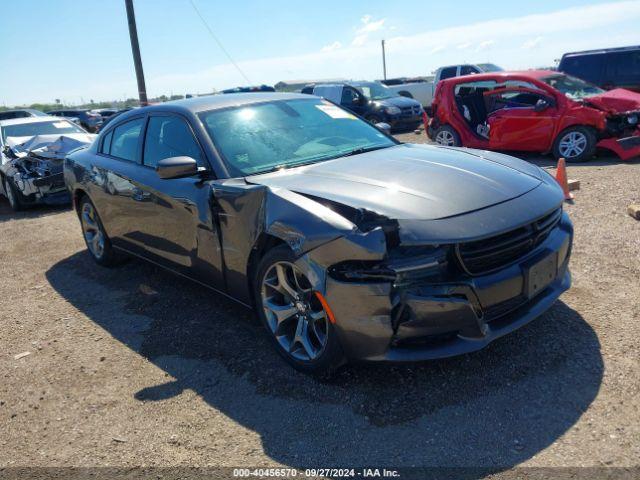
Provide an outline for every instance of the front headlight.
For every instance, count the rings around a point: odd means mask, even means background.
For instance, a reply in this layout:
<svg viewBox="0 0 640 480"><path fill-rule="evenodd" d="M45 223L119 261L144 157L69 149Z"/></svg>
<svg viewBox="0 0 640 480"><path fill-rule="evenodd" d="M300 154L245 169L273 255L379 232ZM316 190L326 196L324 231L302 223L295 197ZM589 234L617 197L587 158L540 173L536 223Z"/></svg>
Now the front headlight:
<svg viewBox="0 0 640 480"><path fill-rule="evenodd" d="M638 114L632 114L627 117L627 121L630 125L634 125L638 124L639 117Z"/></svg>
<svg viewBox="0 0 640 480"><path fill-rule="evenodd" d="M385 113L392 115L397 115L401 113L401 109L397 107L393 106L388 106L384 108Z"/></svg>

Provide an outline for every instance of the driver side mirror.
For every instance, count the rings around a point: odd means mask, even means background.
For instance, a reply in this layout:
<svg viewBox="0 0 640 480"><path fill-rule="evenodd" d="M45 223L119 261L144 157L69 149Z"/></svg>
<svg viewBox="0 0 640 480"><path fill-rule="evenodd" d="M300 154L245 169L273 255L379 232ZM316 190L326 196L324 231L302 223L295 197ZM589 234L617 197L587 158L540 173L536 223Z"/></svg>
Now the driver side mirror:
<svg viewBox="0 0 640 480"><path fill-rule="evenodd" d="M192 176L198 173L197 161L191 157L183 156L173 157L160 160L157 164L156 171L159 177L163 179L171 179Z"/></svg>
<svg viewBox="0 0 640 480"><path fill-rule="evenodd" d="M544 99L539 99L536 103L534 107L534 111L539 112L543 111L551 106L550 102Z"/></svg>

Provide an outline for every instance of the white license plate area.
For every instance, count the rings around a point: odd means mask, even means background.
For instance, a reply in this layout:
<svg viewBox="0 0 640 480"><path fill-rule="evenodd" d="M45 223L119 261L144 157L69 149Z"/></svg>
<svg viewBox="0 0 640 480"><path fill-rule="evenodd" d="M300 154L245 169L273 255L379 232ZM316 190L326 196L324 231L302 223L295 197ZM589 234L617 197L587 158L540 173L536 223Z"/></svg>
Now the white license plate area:
<svg viewBox="0 0 640 480"><path fill-rule="evenodd" d="M547 287L557 277L557 253L554 252L529 267L526 274L526 289L525 293L528 298L532 298Z"/></svg>

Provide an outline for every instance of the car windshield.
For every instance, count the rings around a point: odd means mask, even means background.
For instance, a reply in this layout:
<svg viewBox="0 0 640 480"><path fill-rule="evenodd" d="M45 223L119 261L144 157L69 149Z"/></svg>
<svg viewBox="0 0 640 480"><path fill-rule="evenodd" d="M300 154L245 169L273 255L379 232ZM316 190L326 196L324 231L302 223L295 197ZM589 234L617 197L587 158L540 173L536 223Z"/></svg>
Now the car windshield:
<svg viewBox="0 0 640 480"><path fill-rule="evenodd" d="M371 82L353 84L351 85L362 93L368 98L372 100L381 100L397 96L393 91L381 83Z"/></svg>
<svg viewBox="0 0 640 480"><path fill-rule="evenodd" d="M2 126L2 137L4 141L9 137L23 137L41 135L61 134L80 133L86 133L84 130L70 122L65 120L58 120L54 121L37 122Z"/></svg>
<svg viewBox="0 0 640 480"><path fill-rule="evenodd" d="M490 63L481 63L476 65L484 72L497 72L504 71L504 69L494 64Z"/></svg>
<svg viewBox="0 0 640 480"><path fill-rule="evenodd" d="M353 153L392 146L397 143L369 124L331 103L321 99L296 99L277 101L203 112L199 116L212 140L222 155L232 176L244 176L328 160Z"/></svg>
<svg viewBox="0 0 640 480"><path fill-rule="evenodd" d="M542 78L541 80L553 88L559 91L569 98L574 100L578 100L595 96L604 93L604 90L592 84L572 76L561 74L554 75Z"/></svg>

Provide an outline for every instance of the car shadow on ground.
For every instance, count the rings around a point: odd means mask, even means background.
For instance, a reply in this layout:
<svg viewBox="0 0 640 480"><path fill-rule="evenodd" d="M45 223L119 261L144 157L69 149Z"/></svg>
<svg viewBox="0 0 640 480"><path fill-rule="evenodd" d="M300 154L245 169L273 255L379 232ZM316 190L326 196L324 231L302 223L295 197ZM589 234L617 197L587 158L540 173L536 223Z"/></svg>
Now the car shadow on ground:
<svg viewBox="0 0 640 480"><path fill-rule="evenodd" d="M190 388L215 409L261 436L264 452L277 462L299 468L353 465L479 467L499 470L517 465L549 446L573 425L596 397L602 380L603 366L599 342L591 326L575 311L560 301L545 315L480 352L451 359L407 366L363 365L347 366L331 382L320 382L292 370L275 353L252 312L207 289L135 259L116 269L98 268L85 252L80 252L53 265L45 274L56 291L112 336L168 373L174 380L158 385L149 385L133 395L141 402L164 401ZM465 478L485 476L472 470Z"/></svg>
<svg viewBox="0 0 640 480"><path fill-rule="evenodd" d="M70 205L53 206L45 205L39 205L29 206L24 210L17 212L13 210L7 200L0 194L0 222L30 218L36 218L50 215L54 215L71 209Z"/></svg>

